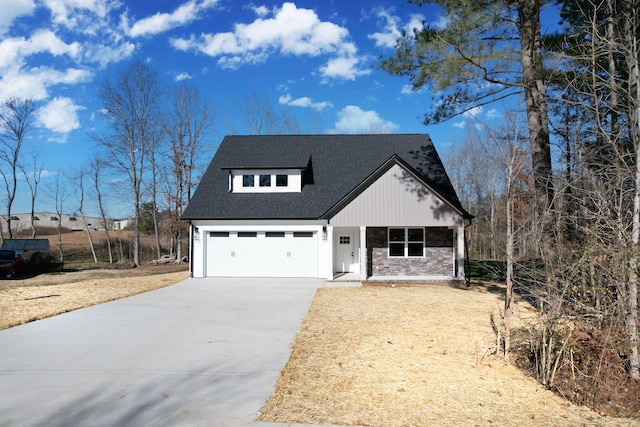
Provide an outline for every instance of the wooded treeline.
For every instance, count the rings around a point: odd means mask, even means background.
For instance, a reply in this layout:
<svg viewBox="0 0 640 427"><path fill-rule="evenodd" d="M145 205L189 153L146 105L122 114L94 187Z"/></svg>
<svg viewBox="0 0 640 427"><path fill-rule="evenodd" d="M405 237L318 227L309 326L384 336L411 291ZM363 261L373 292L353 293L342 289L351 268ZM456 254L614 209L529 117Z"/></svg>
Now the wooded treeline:
<svg viewBox="0 0 640 427"><path fill-rule="evenodd" d="M412 0L416 5L437 4L443 9L448 24L437 28L427 26L404 34L397 42L395 56L382 59L381 67L392 74L410 78L416 90L429 86L436 97L425 117L425 123L439 122L463 115L469 119L468 136L450 154L445 163L463 203L476 217L468 232L471 258L505 261L506 267L498 273L507 286L503 316L497 328L500 351L509 359L516 333L518 358L528 357L529 367L543 385L562 390L583 403L592 403L607 394L605 384L619 388L630 387L637 398L640 369L638 318L638 243L640 232L640 4L635 0L572 0L551 2L539 0L458 0L434 1ZM512 303L514 291L531 300L540 311L535 323L519 330L512 330ZM509 112L500 126L486 116L495 103ZM540 21L543 10L554 7L562 19L558 26Z"/></svg>

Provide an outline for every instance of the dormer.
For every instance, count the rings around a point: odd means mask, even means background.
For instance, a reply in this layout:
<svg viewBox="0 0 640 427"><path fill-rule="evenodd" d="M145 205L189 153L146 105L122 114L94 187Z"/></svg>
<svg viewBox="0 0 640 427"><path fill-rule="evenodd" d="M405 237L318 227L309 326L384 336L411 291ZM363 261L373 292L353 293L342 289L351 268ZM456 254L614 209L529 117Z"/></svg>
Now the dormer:
<svg viewBox="0 0 640 427"><path fill-rule="evenodd" d="M288 159L267 157L248 159L252 156L247 156L245 164L230 165L221 169L228 171L228 191L232 193L300 193L305 185L313 184L312 162L308 154L288 153Z"/></svg>
<svg viewBox="0 0 640 427"><path fill-rule="evenodd" d="M259 169L233 169L229 171L229 191L235 193L282 193L301 192L303 171L300 169L269 169L265 170Z"/></svg>

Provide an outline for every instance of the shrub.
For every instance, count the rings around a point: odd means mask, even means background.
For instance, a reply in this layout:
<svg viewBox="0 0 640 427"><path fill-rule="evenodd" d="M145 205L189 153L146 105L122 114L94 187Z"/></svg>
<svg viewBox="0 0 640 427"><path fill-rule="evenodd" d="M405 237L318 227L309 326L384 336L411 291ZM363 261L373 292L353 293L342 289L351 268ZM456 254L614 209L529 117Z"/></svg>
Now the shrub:
<svg viewBox="0 0 640 427"><path fill-rule="evenodd" d="M28 262L28 269L30 273L35 274L45 273L50 272L63 270L63 263L49 253L35 252L31 256Z"/></svg>

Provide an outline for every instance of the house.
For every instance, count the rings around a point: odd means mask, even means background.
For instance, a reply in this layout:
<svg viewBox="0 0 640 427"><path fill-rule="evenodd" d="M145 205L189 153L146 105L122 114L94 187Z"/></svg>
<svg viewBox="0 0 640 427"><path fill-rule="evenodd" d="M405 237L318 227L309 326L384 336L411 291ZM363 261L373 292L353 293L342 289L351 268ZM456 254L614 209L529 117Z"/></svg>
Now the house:
<svg viewBox="0 0 640 427"><path fill-rule="evenodd" d="M395 134L391 135L296 135L228 136L223 140L183 214L191 226L191 273L193 277L221 276L234 277L311 277L331 280L345 272L358 279L432 279L464 280L464 223L473 217L462 207L429 135L419 134Z"/></svg>

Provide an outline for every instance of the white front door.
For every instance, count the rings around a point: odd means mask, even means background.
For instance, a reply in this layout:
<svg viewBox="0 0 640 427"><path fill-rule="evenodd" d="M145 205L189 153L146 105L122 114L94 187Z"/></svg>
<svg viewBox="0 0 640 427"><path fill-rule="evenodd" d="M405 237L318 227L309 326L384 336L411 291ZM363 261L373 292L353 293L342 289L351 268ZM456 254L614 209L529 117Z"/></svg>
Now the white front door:
<svg viewBox="0 0 640 427"><path fill-rule="evenodd" d="M335 263L336 272L357 272L358 265L356 262L356 257L354 241L354 235L351 233L340 233L336 235L336 265Z"/></svg>

